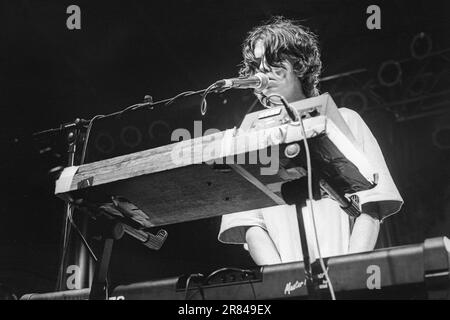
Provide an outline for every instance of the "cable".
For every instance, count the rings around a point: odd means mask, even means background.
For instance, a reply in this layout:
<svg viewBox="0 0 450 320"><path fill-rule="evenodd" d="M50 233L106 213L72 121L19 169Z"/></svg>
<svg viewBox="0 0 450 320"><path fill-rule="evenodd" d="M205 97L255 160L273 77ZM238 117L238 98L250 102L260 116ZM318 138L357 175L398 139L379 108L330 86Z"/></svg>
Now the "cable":
<svg viewBox="0 0 450 320"><path fill-rule="evenodd" d="M250 279L248 281L251 287L254 299L255 300L257 300L257 298L254 286Z"/></svg>
<svg viewBox="0 0 450 320"><path fill-rule="evenodd" d="M309 148L306 137L306 132L304 128L303 120L300 116L299 119L301 126L303 135L303 139L305 147L307 158L307 165L308 187L308 195L310 203L310 214L312 218L316 244L319 257L320 264L323 272L327 281L329 290L332 298L332 300L336 300L333 286L330 279L321 254L318 238L317 230L313 208L312 182L311 167L311 161Z"/></svg>
<svg viewBox="0 0 450 320"><path fill-rule="evenodd" d="M204 275L200 273L196 273L198 274L190 274L188 278L187 277L185 292L185 299L183 300L191 300L189 299L188 298L188 292L189 286L191 279L195 277L204 278ZM198 285L199 290L202 297L202 300L205 300L205 298L202 286L200 285ZM193 296L192 294L191 298Z"/></svg>
<svg viewBox="0 0 450 320"><path fill-rule="evenodd" d="M280 105L280 103L278 103L271 101L271 98L274 97L279 97L281 98L283 96L276 94L270 94L269 96L263 95L265 94L260 93L261 97L259 100L262 106L268 109L270 109L274 107L269 105L273 103L276 107L276 105Z"/></svg>
<svg viewBox="0 0 450 320"><path fill-rule="evenodd" d="M205 89L203 89L195 91L190 90L188 91L182 92L171 98L166 99L154 102L147 102L135 104L125 108L123 110L106 115L107 116L109 116L120 115L130 110L136 110L143 107L153 107L157 105L161 105L168 106L171 104L177 99L181 97L185 97L197 94L204 93L208 94L214 88L216 84L214 84Z"/></svg>
<svg viewBox="0 0 450 320"><path fill-rule="evenodd" d="M221 268L214 271L207 276L205 280L205 285L208 285L212 277L222 272L227 271L234 271L243 273L245 275L251 274L254 272L253 271L249 269L245 269L229 267L224 267L226 268ZM256 294L254 286L250 279L248 279L248 283L250 284L254 298L255 301L256 299Z"/></svg>
<svg viewBox="0 0 450 320"><path fill-rule="evenodd" d="M217 85L214 83L206 89L195 91L189 91L183 92L171 98L152 103L148 102L135 104L127 107L120 111L105 115L97 115L92 118L89 123L84 141L83 147L80 164L81 165L85 163L85 160L88 142L93 124L94 121L99 118L104 117L117 115L121 115L126 112L130 110L135 110L142 107L153 106L162 104L165 106L172 104L175 100L179 98L197 94L202 93L201 110L202 115L205 115L207 106L206 97L215 87Z"/></svg>
<svg viewBox="0 0 450 320"><path fill-rule="evenodd" d="M77 226L72 216L72 211L69 215L69 220L72 225L77 232L86 248L87 248L91 256L94 260L96 263L98 260L97 258L90 246L82 233Z"/></svg>
<svg viewBox="0 0 450 320"><path fill-rule="evenodd" d="M149 105L149 103L147 102L145 103L141 103L135 104L125 108L125 109L119 112L121 114L122 114L130 110L134 110L140 107Z"/></svg>
<svg viewBox="0 0 450 320"><path fill-rule="evenodd" d="M87 128L80 164L84 164L85 160L86 152L91 129L95 120L99 118L117 115L121 115L126 112L130 110L136 110L143 107L153 106L160 105L168 106L174 102L177 99L181 97L185 97L197 94L202 94L201 106L201 113L203 117L206 113L207 105L206 97L213 89L217 89L216 83L214 83L205 89L194 91L186 91L178 94L174 97L159 101L155 102L147 102L135 104L131 105L120 111L104 115L97 115L92 118L89 122L88 129ZM228 88L226 89L221 89L220 92L224 92L230 89Z"/></svg>
<svg viewBox="0 0 450 320"><path fill-rule="evenodd" d="M207 103L206 98L210 91L216 87L216 83L214 83L208 87L204 92L202 95L202 99L201 101L200 108L202 116L203 116L206 114L207 108Z"/></svg>
<svg viewBox="0 0 450 320"><path fill-rule="evenodd" d="M327 281L329 290L332 298L332 300L336 300L334 289L332 283L330 279L322 257L319 243L315 218L313 207L312 181L311 166L311 159L309 147L306 136L306 132L304 126L303 120L296 109L292 107L292 109L297 116L301 126L303 136L303 140L306 152L307 164L308 193L309 200L310 204L310 214L312 218L316 244L320 263L322 270ZM283 97L283 103L287 103Z"/></svg>
<svg viewBox="0 0 450 320"><path fill-rule="evenodd" d="M233 271L245 273L251 273L252 271L253 270L245 269L230 267L223 267L225 268L221 268L214 271L207 276L205 280L205 283L208 284L212 277L222 272L227 271Z"/></svg>
<svg viewBox="0 0 450 320"><path fill-rule="evenodd" d="M336 300L333 286L330 279L322 257L319 244L316 224L313 206L312 178L311 158L305 130L303 120L299 113L295 108L291 108L285 98L280 95L275 94L268 96L278 96L285 107L288 114L290 111L294 113L297 121L291 124L296 126L298 121L301 127L304 145L305 146L307 165L308 194L310 205L309 211L313 224L313 226L317 251L321 268L328 284L328 286L332 299L332 300Z"/></svg>
<svg viewBox="0 0 450 320"><path fill-rule="evenodd" d="M94 121L99 118L104 117L104 115L95 115L89 122L89 124L87 129L86 134L83 145L82 153L80 163L80 165L83 165L85 161L86 154L88 142L90 134Z"/></svg>
<svg viewBox="0 0 450 320"><path fill-rule="evenodd" d="M77 226L73 219L72 214L73 210L69 210L67 217L68 220L70 224L75 230L78 234L84 245L86 247L94 261L97 262L98 260L96 256L85 238ZM64 266L67 258L68 248L68 242L64 245L64 246L63 250L58 278L56 291L60 291L60 285L63 278L64 270ZM69 237L67 237L67 242L68 240L69 242Z"/></svg>
<svg viewBox="0 0 450 320"><path fill-rule="evenodd" d="M187 92L183 92L167 100L167 102L163 103L167 106L173 103L176 99L181 97L186 96L197 93L196 91L185 91ZM201 92L204 90L199 91Z"/></svg>

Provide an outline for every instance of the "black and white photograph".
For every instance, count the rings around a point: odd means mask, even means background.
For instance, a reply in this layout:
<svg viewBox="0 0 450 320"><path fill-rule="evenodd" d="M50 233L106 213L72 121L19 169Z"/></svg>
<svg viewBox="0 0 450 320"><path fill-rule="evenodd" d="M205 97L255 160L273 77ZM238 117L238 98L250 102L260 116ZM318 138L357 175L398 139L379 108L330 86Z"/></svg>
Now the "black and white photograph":
<svg viewBox="0 0 450 320"><path fill-rule="evenodd" d="M255 316L265 318L278 313L277 302L296 300L450 300L450 2L443 0L415 1L318 0L174 1L0 0L0 109L3 115L0 136L2 182L0 208L0 300L177 300L168 314L190 318ZM209 306L207 301L223 301Z"/></svg>

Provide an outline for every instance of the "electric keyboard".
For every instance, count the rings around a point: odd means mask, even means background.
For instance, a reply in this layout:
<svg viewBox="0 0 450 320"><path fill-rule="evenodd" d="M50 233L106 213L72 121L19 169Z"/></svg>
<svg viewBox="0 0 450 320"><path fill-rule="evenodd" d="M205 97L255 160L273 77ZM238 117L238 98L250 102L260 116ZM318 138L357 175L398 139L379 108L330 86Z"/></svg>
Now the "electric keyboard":
<svg viewBox="0 0 450 320"><path fill-rule="evenodd" d="M356 254L337 256L324 259L335 291L338 299L450 299L450 240L445 237L426 239L425 243L395 247ZM186 288L187 276L176 277L126 285L119 285L111 291L110 299L123 300L182 300L186 298L190 300L222 300L307 299L303 262L294 262L238 271L236 268L228 269L224 268L223 272L219 272L206 283L194 278L189 281L189 288ZM39 294L28 294L21 297L22 300L54 299L63 300L89 299L89 289ZM316 261L314 268L319 273L316 282L319 297L328 299L328 289Z"/></svg>

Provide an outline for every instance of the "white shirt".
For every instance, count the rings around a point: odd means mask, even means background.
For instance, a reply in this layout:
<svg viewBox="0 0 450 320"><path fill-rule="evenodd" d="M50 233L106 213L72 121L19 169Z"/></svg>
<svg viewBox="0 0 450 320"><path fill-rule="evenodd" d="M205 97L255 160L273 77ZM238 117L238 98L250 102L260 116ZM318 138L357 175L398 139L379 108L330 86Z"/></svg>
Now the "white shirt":
<svg viewBox="0 0 450 320"><path fill-rule="evenodd" d="M283 263L303 260L298 229L298 224L295 206L283 205L230 214L222 216L222 222L218 237L219 241L226 243L243 244L246 248L245 237L245 227L251 225L258 225L265 229L273 240ZM375 138L359 114L352 110L345 108L339 108L340 112L349 127L361 149L378 175L378 184L372 189L355 193L359 198L359 202L364 213L371 213L372 204L376 204L378 214L381 221L400 210L403 200L396 187L390 174L379 146ZM337 202L329 198L313 201L313 207L319 245L322 257L326 257L347 254L349 245L350 233L349 217L340 207ZM305 225L305 229L311 258L312 261L318 256L314 232L312 217L309 210L310 202L308 206L302 208Z"/></svg>

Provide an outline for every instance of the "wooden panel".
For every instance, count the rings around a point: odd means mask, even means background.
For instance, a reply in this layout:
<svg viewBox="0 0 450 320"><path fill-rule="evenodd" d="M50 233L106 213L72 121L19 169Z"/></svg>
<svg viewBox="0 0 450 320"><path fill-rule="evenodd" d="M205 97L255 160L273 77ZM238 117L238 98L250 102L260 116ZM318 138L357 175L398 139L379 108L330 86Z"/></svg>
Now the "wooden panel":
<svg viewBox="0 0 450 320"><path fill-rule="evenodd" d="M163 172L141 176L111 183L79 191L74 193L75 198L82 198L88 201L96 202L100 199L108 200L112 196L120 196L127 199L138 207L147 217L147 227L169 224L221 215L231 213L277 205L277 203L246 179L233 170L223 171L216 170L211 166L203 164L201 165L193 165Z"/></svg>
<svg viewBox="0 0 450 320"><path fill-rule="evenodd" d="M100 185L158 172L168 171L192 164L199 164L234 155L260 150L275 145L299 140L303 137L297 127L284 125L277 127L250 132L236 132L232 129L215 134L176 143L152 149L80 166L68 186L61 187L58 183L55 191L57 195L76 190ZM310 119L305 125L308 137L324 131L326 119L321 116ZM179 157L174 158L177 154Z"/></svg>

